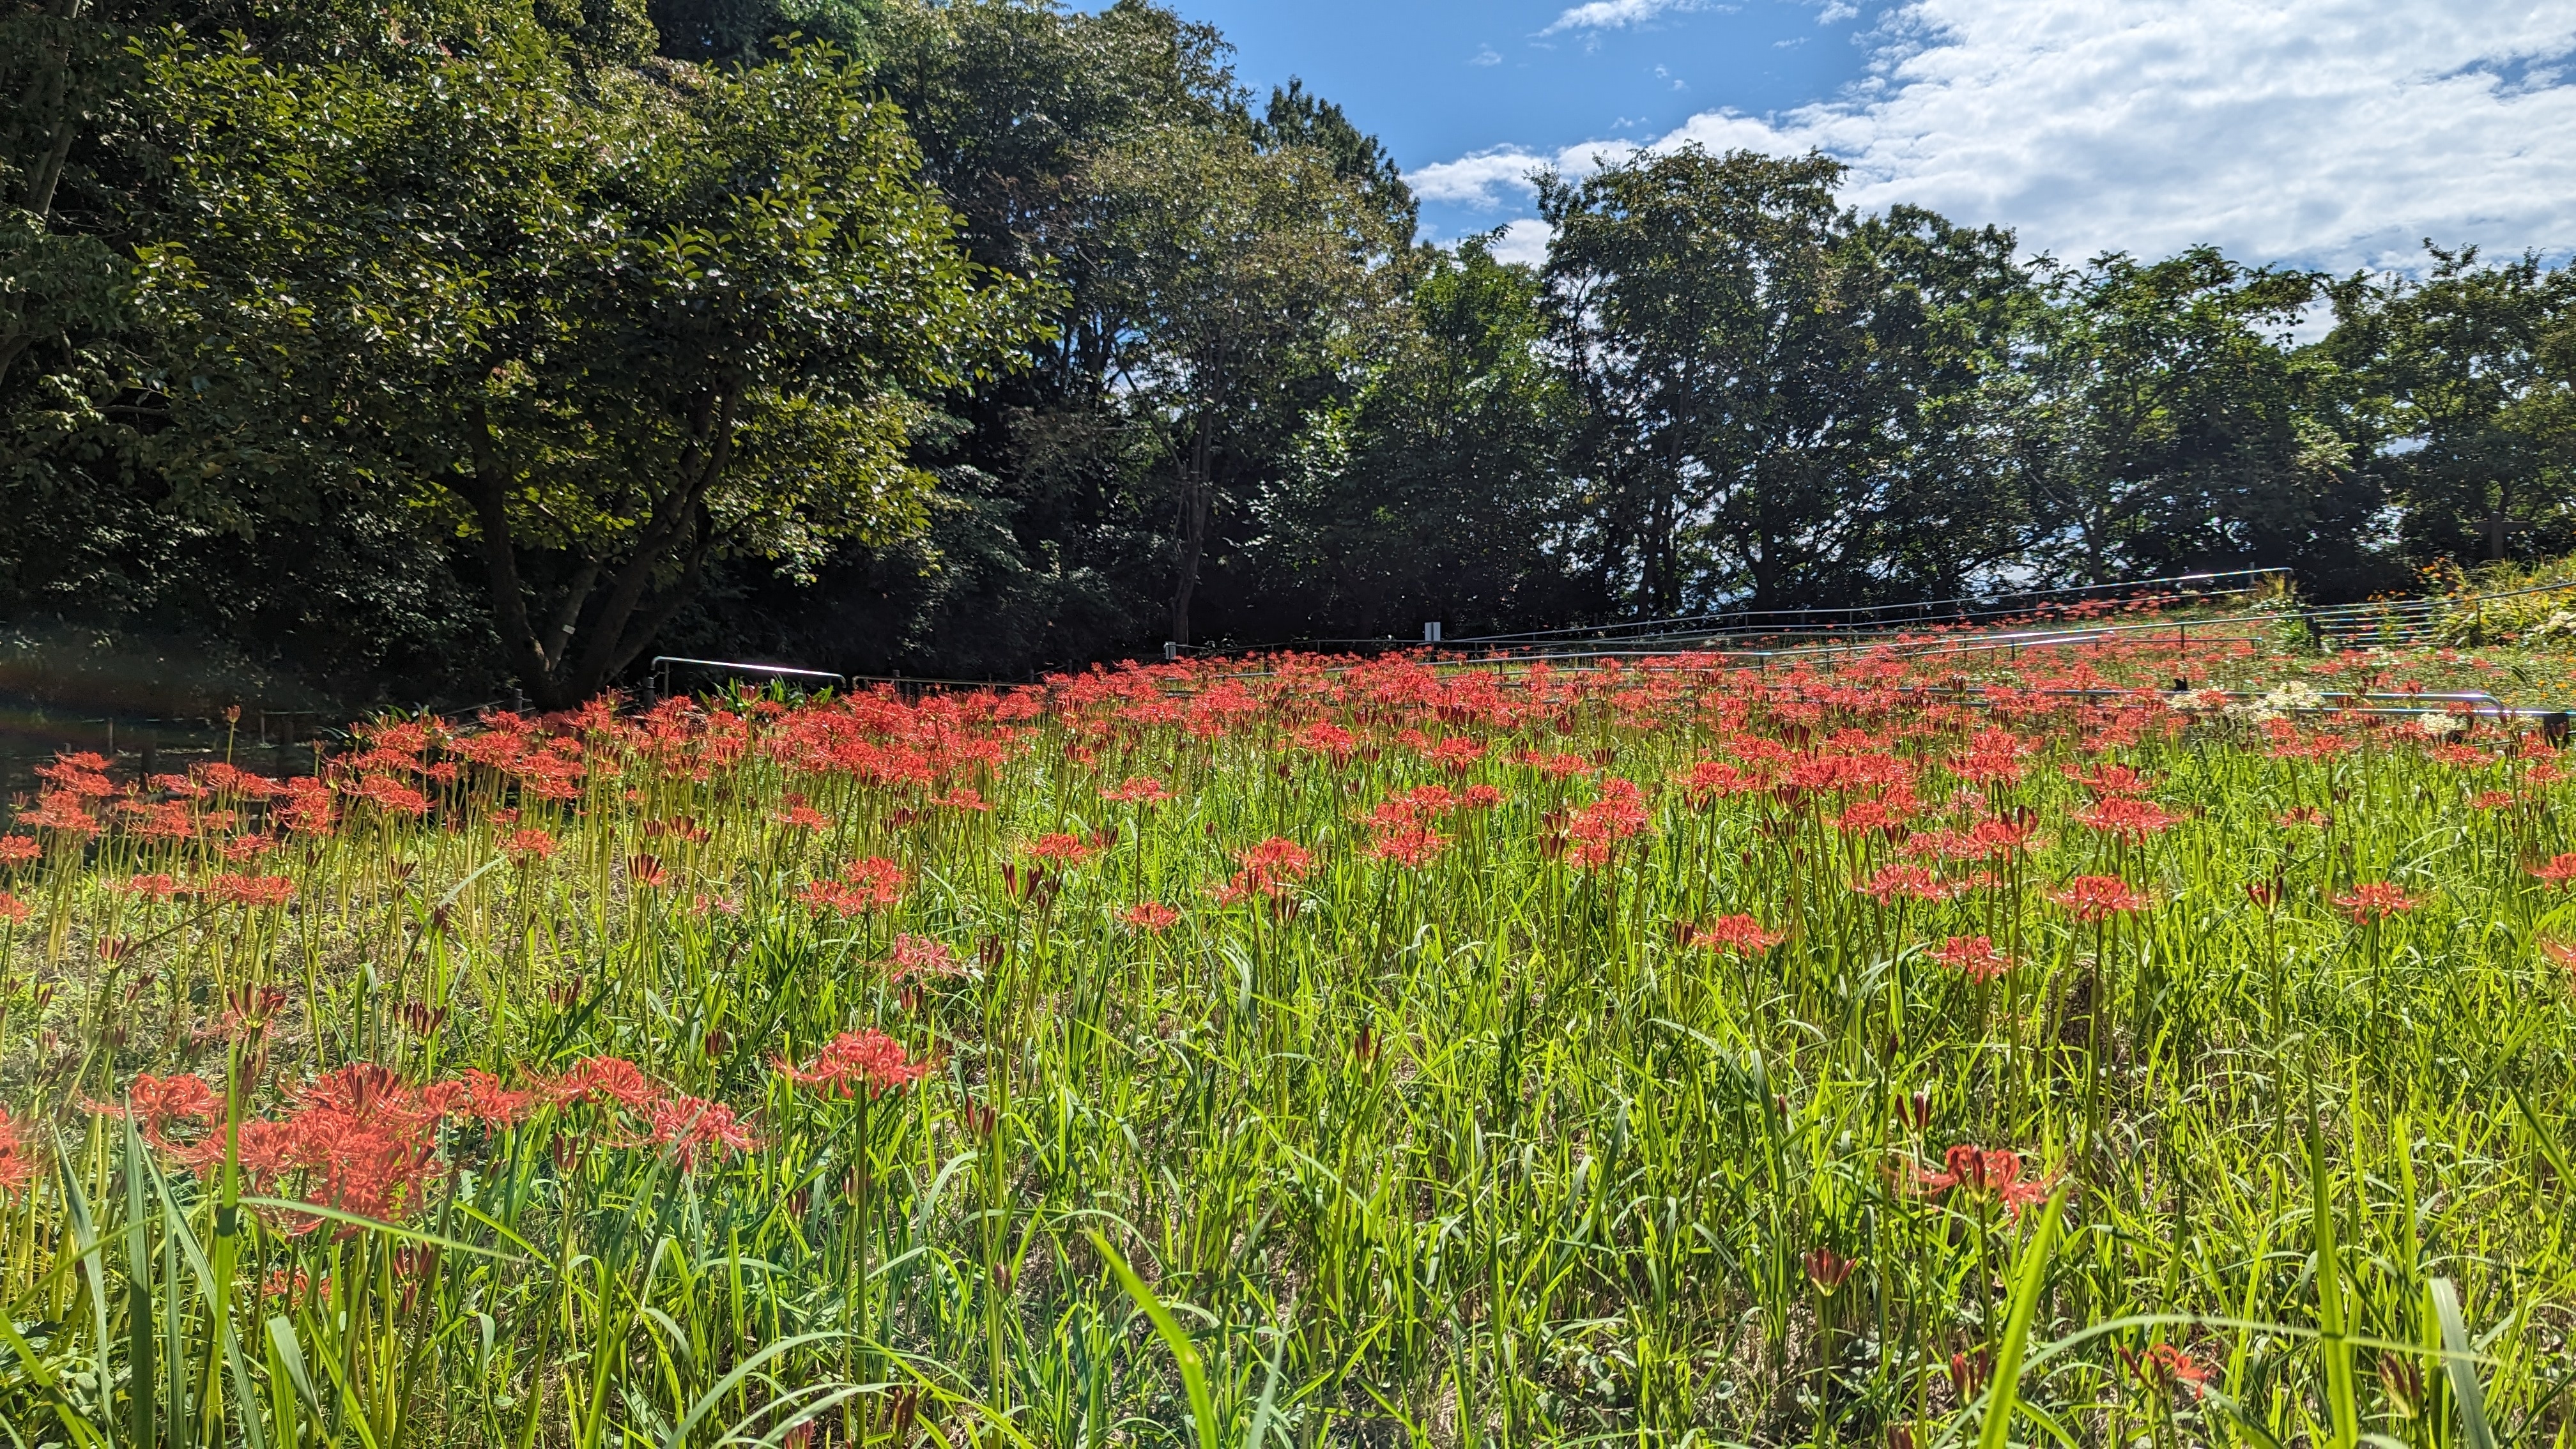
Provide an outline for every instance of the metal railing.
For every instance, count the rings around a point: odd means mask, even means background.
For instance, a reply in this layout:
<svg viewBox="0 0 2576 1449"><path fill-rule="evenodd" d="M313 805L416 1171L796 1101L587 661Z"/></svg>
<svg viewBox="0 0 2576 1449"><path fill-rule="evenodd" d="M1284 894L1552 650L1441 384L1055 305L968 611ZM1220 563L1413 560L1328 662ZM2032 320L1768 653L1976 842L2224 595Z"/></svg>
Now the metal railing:
<svg viewBox="0 0 2576 1449"><path fill-rule="evenodd" d="M832 672L744 662L713 660L675 656L656 656L650 662L648 673L654 698L665 697L669 694L672 666L681 666L723 673L730 676L763 676L785 680L806 679L830 681L836 687L846 690L849 682L848 676Z"/></svg>

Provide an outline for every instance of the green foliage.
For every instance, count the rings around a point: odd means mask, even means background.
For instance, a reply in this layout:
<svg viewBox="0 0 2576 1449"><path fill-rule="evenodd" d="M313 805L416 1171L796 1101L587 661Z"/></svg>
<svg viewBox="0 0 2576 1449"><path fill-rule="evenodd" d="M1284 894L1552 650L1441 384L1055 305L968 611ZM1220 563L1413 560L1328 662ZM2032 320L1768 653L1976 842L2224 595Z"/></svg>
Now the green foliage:
<svg viewBox="0 0 2576 1449"><path fill-rule="evenodd" d="M954 218L913 180L914 153L898 122L828 50L806 49L750 71L672 75L575 67L578 49L505 12L464 16L324 67L196 48L172 36L152 74L173 132L176 205L200 218L188 240L147 249L148 293L172 337L181 476L353 477L473 538L496 627L525 688L550 706L584 698L626 667L692 593L707 559L739 555L809 572L835 537L884 538L910 527L924 481L904 455L937 390L970 384L1031 332L1032 285L987 279L949 245Z"/></svg>

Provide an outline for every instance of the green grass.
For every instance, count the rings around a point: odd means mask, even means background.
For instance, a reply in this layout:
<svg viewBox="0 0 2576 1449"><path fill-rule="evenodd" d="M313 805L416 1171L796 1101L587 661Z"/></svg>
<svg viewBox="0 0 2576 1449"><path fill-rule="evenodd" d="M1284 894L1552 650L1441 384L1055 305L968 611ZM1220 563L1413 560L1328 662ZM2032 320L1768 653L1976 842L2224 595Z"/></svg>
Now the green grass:
<svg viewBox="0 0 2576 1449"><path fill-rule="evenodd" d="M99 836L27 824L40 854L11 868L0 1080L31 1174L0 1203L0 1444L319 1446L1871 1444L2567 1445L2576 1368L2569 1057L2576 905L2529 867L2575 847L2553 752L2481 726L2448 754L2411 721L2235 713L1995 688L2171 679L2169 645L1740 675L1673 666L1503 674L1409 664L1148 670L999 695L671 707L648 723L595 711L541 734L397 727L342 763L331 824L244 792L90 801ZM883 1031L929 1073L870 1097L830 1098L781 1074L859 1030ZM319 1112L309 1081L357 1062L398 1076L346 1106L339 1144L262 1172L261 1123ZM2103 764L2131 766L2171 824L2127 839L2079 823ZM422 1089L473 1070L495 1091L557 1088L511 1110L406 1120ZM144 1076L201 1078L215 1117L108 1113ZM2309 660L2258 651L2180 661L2206 684L2312 678ZM2028 854L1946 858L1922 845L1987 818L2036 826ZM2080 874L2119 876L2153 904L2088 922L2051 898ZM1928 1184L1961 1145L2018 1154L2008 1191ZM290 905L156 893L228 874L290 879ZM2015 965L1983 983L1934 959L1946 940L1983 935ZM1709 759L1768 775L1760 788L1700 801L1676 779ZM2417 904L2360 922L2336 898L2385 881ZM1493 806L1382 806L1421 787L1483 785ZM850 861L897 862L901 892L872 905ZM1854 888L1909 861L1934 900ZM390 1168L358 1153L379 1134L434 1154ZM631 1061L647 1084L619 1103L597 1058ZM1876 798L1904 821L1877 832L1843 810ZM1121 919L1144 901L1178 910L1160 932ZM1990 730L1987 773L1951 768ZM757 1142L705 1135L726 1108ZM1169 800L1103 798L1147 777ZM2368 666L2437 675L2430 654ZM420 816L372 777L421 788Z"/></svg>

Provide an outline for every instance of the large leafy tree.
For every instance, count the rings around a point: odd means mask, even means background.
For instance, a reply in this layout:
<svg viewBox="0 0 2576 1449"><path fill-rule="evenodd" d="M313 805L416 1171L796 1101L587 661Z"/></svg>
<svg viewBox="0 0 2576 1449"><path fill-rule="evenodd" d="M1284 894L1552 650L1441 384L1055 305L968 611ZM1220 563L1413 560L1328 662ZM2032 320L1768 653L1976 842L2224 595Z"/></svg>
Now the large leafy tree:
<svg viewBox="0 0 2576 1449"><path fill-rule="evenodd" d="M1570 387L1545 355L1545 327L1534 270L1495 259L1489 237L1423 259L1406 295L1360 343L1360 381L1349 396L1316 410L1290 466L1260 503L1264 595L1276 633L1325 638L1406 634L1420 621L1441 620L1454 635L1569 623L1597 612L1599 602L1572 570L1575 514L1562 481L1579 414Z"/></svg>
<svg viewBox="0 0 2576 1449"><path fill-rule="evenodd" d="M2034 557L2059 574L2086 582L2195 569L2291 563L2329 587L2351 588L2374 572L2370 535L2379 503L2376 490L2349 466L2348 451L2320 405L2331 396L2332 377L2288 348L2286 337L2317 293L2313 275L2240 266L2210 248L2198 248L2157 263L2108 254L2079 269L2052 267L2047 281L2049 304L2032 325L2021 438L2035 514L2048 524L2034 543Z"/></svg>
<svg viewBox="0 0 2576 1449"><path fill-rule="evenodd" d="M2332 288L2338 324L2318 350L2356 383L2355 433L2362 464L2403 508L2404 547L2419 557L2493 560L2559 553L2576 547L2576 508L2568 486L2576 480L2576 275L2543 267L2536 254L2482 264L2475 248L2430 249L2432 265L2421 278L2359 276Z"/></svg>
<svg viewBox="0 0 2576 1449"><path fill-rule="evenodd" d="M174 339L167 396L187 446L180 465L209 492L347 477L454 530L479 565L501 647L526 691L551 706L584 698L628 666L722 557L810 570L835 538L885 538L911 525L925 481L905 453L940 390L967 386L1034 333L1035 284L991 275L958 252L956 217L916 179L916 155L895 114L827 50L803 49L746 71L659 70L637 64L650 37L607 9L567 29L506 5L418 14L327 60L282 47L201 51L173 42L155 60L185 238L145 252L157 314Z"/></svg>
<svg viewBox="0 0 2576 1449"><path fill-rule="evenodd" d="M1555 229L1545 276L1560 352L1586 403L1595 554L1606 586L1629 589L1636 609L1667 614L1695 604L1739 599L1759 608L1845 597L1872 588L1877 562L1910 506L1903 478L1955 487L1974 471L1942 466L1936 432L1960 419L1944 402L1970 390L2002 350L2022 282L2005 232L1959 228L1913 208L1866 220L1836 202L1842 167L1823 155L1781 158L1692 147L1639 155L1580 180L1542 178L1540 212ZM1991 496L1945 501L1954 510L2003 505Z"/></svg>

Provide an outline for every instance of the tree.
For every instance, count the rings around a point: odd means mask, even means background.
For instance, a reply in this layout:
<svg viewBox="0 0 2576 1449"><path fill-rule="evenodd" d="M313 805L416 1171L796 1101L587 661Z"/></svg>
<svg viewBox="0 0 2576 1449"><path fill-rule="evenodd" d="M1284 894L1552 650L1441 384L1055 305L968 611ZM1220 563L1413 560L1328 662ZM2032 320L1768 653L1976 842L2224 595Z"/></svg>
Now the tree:
<svg viewBox="0 0 2576 1449"><path fill-rule="evenodd" d="M1911 462L1918 484L1964 476L1938 466L1934 436L1955 415L1941 404L1969 390L2000 353L2022 278L2012 264L2009 233L1962 229L1910 207L1865 221L1835 202L1842 166L1819 154L1787 159L1693 147L1640 155L1579 181L1542 178L1540 214L1555 230L1545 275L1559 351L1590 414L1583 459L1596 498L1594 551L1606 587L1629 591L1638 610L1669 615L1693 604L1739 600L1761 609L1870 591L1878 552L1909 506L1901 472Z"/></svg>
<svg viewBox="0 0 2576 1449"><path fill-rule="evenodd" d="M2063 576L2096 583L2144 573L2296 564L2315 581L2349 589L2375 573L2369 537L2379 502L2375 489L2348 466L2341 440L2317 407L2327 376L2284 346L2286 334L2316 294L2318 279L2306 273L2242 267L2205 246L2151 265L2111 253L2078 270L2052 267L2047 280L2050 305L2033 323L2024 436L2034 515L2054 523L2034 544L2035 556Z"/></svg>
<svg viewBox="0 0 2576 1449"><path fill-rule="evenodd" d="M1473 237L1451 254L1431 252L1403 301L1366 340L1360 382L1351 396L1316 411L1291 466L1260 501L1264 593L1274 636L1365 637L1407 632L1420 620L1442 620L1455 635L1557 625L1597 612L1598 601L1571 572L1571 501L1562 485L1564 454L1578 419L1573 395L1544 353L1545 333L1534 271L1493 258L1490 237Z"/></svg>
<svg viewBox="0 0 2576 1449"><path fill-rule="evenodd" d="M1099 244L1106 257L1108 308L1125 323L1112 333L1114 365L1129 411L1152 420L1162 435L1160 473L1170 481L1174 521L1172 640L1193 643L1191 613L1218 508L1239 499L1300 429L1309 400L1297 386L1320 369L1324 342L1374 301L1372 265L1391 240L1357 188L1337 177L1327 157L1301 145L1266 151L1235 135L1192 131L1140 139L1105 156L1087 174L1100 211Z"/></svg>
<svg viewBox="0 0 2576 1449"><path fill-rule="evenodd" d="M2475 247L2447 251L2427 243L2433 264L2425 278L2355 276L2332 287L2338 324L2318 351L2353 377L2362 393L2361 463L2403 507L2404 548L2419 557L2502 559L2557 554L2576 548L2576 513L2568 489L2576 461L2576 281L2565 269L2545 270L2534 252L2499 264L2480 264Z"/></svg>
<svg viewBox="0 0 2576 1449"><path fill-rule="evenodd" d="M507 6L449 16L445 30L390 31L351 62L165 48L153 62L177 175L174 208L196 218L183 240L145 252L157 315L177 340L169 398L188 445L182 463L219 490L349 477L446 522L480 562L495 629L523 688L549 707L580 701L622 672L695 592L709 562L731 555L809 571L836 537L886 538L913 523L925 480L904 454L938 390L968 385L1035 332L1036 284L992 276L955 250L956 217L916 181L916 157L897 117L824 47L735 72L633 70L623 30L592 26L605 51Z"/></svg>

